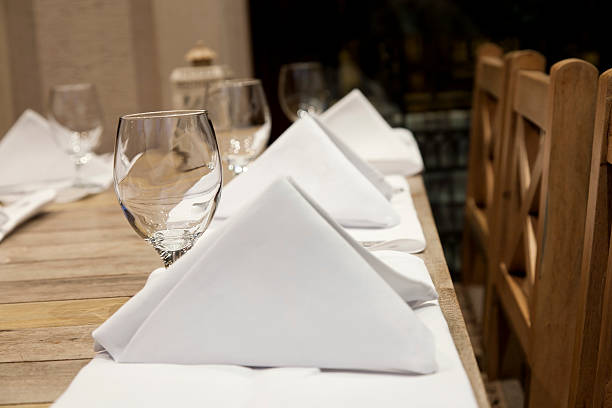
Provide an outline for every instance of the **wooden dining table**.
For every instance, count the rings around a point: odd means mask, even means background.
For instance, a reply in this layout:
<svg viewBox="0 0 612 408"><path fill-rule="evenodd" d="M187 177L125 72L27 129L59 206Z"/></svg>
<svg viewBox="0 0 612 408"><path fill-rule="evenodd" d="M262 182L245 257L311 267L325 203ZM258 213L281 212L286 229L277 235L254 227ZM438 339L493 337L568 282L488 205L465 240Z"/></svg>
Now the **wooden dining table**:
<svg viewBox="0 0 612 408"><path fill-rule="evenodd" d="M157 253L134 232L122 214L112 190L71 203L48 205L44 211L21 226L0 243L0 407L47 407L64 391L78 372L94 355L91 332L145 285L148 273L162 265ZM449 272L421 176L408 177L412 196L427 242L427 249L419 255L425 262L439 295L439 302L478 403L482 407L488 407L489 403Z"/></svg>

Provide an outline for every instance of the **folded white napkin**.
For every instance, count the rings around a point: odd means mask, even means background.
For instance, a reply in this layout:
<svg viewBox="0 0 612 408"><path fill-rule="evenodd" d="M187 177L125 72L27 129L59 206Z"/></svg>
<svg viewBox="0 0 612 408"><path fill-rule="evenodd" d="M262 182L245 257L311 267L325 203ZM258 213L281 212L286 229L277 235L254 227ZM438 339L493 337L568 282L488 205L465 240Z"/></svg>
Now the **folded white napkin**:
<svg viewBox="0 0 612 408"><path fill-rule="evenodd" d="M315 118L307 116L298 120L289 128L257 159L249 166L248 171L235 178L224 187L216 217L217 219L231 217L248 201L262 191L279 177L291 177L337 221L346 227L380 228L398 225L400 218L384 195L390 196L391 190L380 173L372 169L332 135L327 134Z"/></svg>
<svg viewBox="0 0 612 408"><path fill-rule="evenodd" d="M371 250L381 250L385 249L413 253L419 253L426 249L426 240L411 195L410 188L407 181L404 176L395 175L385 176L386 182L393 191L393 195L390 201L392 206L400 218L400 223L392 227L384 228L345 228L345 230L351 237L359 242L365 247ZM215 218L209 227L209 231L221 228L227 219Z"/></svg>
<svg viewBox="0 0 612 408"><path fill-rule="evenodd" d="M409 186L404 176L395 175L386 177L386 181L391 185L394 191L394 195L391 199L391 203L393 207L400 216L400 223L393 227L381 229L361 228L347 228L346 231L355 239L371 250L378 250L385 249L415 253L422 252L426 247L426 241L411 195Z"/></svg>
<svg viewBox="0 0 612 408"><path fill-rule="evenodd" d="M80 198L85 195L102 191L109 187L112 181L112 159L110 155L100 156L93 155L89 162L81 170L84 179L100 186L86 191L73 191L69 189L75 176L75 167L70 157L59 148L53 138L52 131L46 119L31 110L26 110L17 121L0 141L0 199L5 200L13 200L24 194L46 188L53 188L61 191L58 195L58 201L70 201Z"/></svg>
<svg viewBox="0 0 612 408"><path fill-rule="evenodd" d="M401 372L428 373L436 370L432 335L402 300L417 303L436 298L436 292L429 286L393 269L373 256L352 239L304 193L283 178L274 183L213 235L204 240L165 272L151 282L93 333L97 343L119 362L202 364L236 364L261 367L290 366Z"/></svg>
<svg viewBox="0 0 612 408"><path fill-rule="evenodd" d="M65 393L57 401L53 407L133 407L202 406L251 408L256 407L274 408L279 407L404 407L408 406L453 407L473 407L477 406L467 377L437 301L415 309L415 314L433 332L438 366L436 373L428 375L386 374L289 367L264 369L225 365L196 365L116 363L102 352L79 373ZM416 257L391 251L378 251L375 256L397 270L405 270L412 278L433 285L426 269L404 264L405 260ZM155 279L166 273L162 271L153 275Z"/></svg>
<svg viewBox="0 0 612 408"><path fill-rule="evenodd" d="M46 189L37 192L24 195L22 198L6 206L0 206L0 241L20 224L34 215L45 205L53 200L56 195L56 191L52 189Z"/></svg>
<svg viewBox="0 0 612 408"><path fill-rule="evenodd" d="M394 192L393 188L386 179L385 175L370 165L361 158L316 117L305 114L307 116L311 118L324 132L328 137L345 156L388 200L393 196Z"/></svg>
<svg viewBox="0 0 612 408"><path fill-rule="evenodd" d="M380 114L358 89L354 89L320 116L323 123L332 131L350 148L357 154L373 166L385 174L394 174L413 175L423 171L423 161L417 144L411 132L406 129L392 129Z"/></svg>

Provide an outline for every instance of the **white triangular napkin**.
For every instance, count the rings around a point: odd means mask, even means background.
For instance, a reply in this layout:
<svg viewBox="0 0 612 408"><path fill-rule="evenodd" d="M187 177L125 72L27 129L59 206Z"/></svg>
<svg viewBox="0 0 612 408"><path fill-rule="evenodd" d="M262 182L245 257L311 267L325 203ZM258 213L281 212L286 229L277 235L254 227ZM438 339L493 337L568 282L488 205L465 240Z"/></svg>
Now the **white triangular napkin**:
<svg viewBox="0 0 612 408"><path fill-rule="evenodd" d="M370 165L362 159L352 150L326 126L318 119L316 117L305 114L312 118L316 123L326 134L329 138L346 157L387 199L390 199L393 195L394 190L392 185L385 180L385 175Z"/></svg>
<svg viewBox="0 0 612 408"><path fill-rule="evenodd" d="M24 195L21 199L9 205L4 206L0 206L0 241L22 223L39 212L44 206L55 198L57 192L52 189L46 189L33 193Z"/></svg>
<svg viewBox="0 0 612 408"><path fill-rule="evenodd" d="M70 157L59 148L53 138L52 131L46 119L28 108L19 118L7 133L0 141L0 195L3 200L10 201L16 199L21 195L48 188L63 190L70 187L75 176L75 167ZM84 192L88 194L101 191L109 187L112 180L112 161L110 157L93 155L89 162L82 167L82 178L96 184L100 185L100 189ZM58 195L57 201L70 201L80 198L85 195L83 191L74 192L69 190Z"/></svg>
<svg viewBox="0 0 612 408"><path fill-rule="evenodd" d="M320 116L323 123L332 131L351 149L374 167L385 174L395 174L412 175L423 171L423 161L415 140L410 131L403 129L392 129L380 114L358 89L354 89Z"/></svg>
<svg viewBox="0 0 612 408"><path fill-rule="evenodd" d="M249 166L248 171L235 178L224 187L219 207L216 213L216 219L232 217L246 202L257 195L279 177L291 177L337 221L346 227L385 228L399 224L399 218L384 194L388 194L391 190L382 177L353 154L345 146L335 144L333 134L331 138L313 117L307 116L298 120L289 128L256 160Z"/></svg>
<svg viewBox="0 0 612 408"><path fill-rule="evenodd" d="M72 177L74 173L74 165L70 160L67 155L62 152L52 138L50 125L44 118L28 108L19 118L0 142L0 190L13 185L25 185L38 183L62 181Z"/></svg>
<svg viewBox="0 0 612 408"><path fill-rule="evenodd" d="M114 316L94 332L95 340L119 362L198 364L235 364L251 366L292 366L400 372L429 373L436 370L433 340L431 334L400 297L423 301L436 296L426 284L408 279L373 256L354 241L310 199L286 180L278 180L203 244L193 250L191 256L152 281Z"/></svg>

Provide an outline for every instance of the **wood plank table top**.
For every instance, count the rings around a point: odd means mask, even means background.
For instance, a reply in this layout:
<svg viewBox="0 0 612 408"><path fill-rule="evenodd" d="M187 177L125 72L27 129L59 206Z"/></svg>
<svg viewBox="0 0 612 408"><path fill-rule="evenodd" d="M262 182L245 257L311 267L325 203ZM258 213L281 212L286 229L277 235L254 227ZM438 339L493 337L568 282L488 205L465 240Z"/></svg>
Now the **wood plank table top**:
<svg viewBox="0 0 612 408"><path fill-rule="evenodd" d="M0 243L0 407L47 407L63 392L77 373L93 356L92 330L104 321L143 286L150 271L162 265L157 253L134 232L123 216L113 192L107 192L74 203L49 205L45 211L22 226ZM408 178L416 209L427 240L427 249L420 255L425 262L439 294L440 305L480 406L489 407L486 394L444 256L421 176Z"/></svg>

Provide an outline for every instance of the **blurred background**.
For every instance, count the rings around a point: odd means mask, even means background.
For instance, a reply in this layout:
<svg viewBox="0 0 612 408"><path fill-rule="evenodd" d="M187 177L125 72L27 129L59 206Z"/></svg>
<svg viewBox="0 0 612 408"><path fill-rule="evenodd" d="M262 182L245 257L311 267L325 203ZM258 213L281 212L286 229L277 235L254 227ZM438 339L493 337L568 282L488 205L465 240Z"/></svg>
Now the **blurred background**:
<svg viewBox="0 0 612 408"><path fill-rule="evenodd" d="M281 64L302 61L317 61L322 64L332 100L336 100L355 87L360 88L392 125L410 128L417 138L426 166L424 178L451 273L456 279L461 271L460 252L471 99L475 48L482 42L491 41L501 45L506 51L530 48L538 50L551 62L570 57L582 58L601 68L612 66L612 52L605 45L611 2L586 1L566 5L550 1L517 1L383 0L364 2L341 0L311 0L307 2L275 0L0 0L0 138L25 109L30 108L44 114L48 89L55 84L89 82L97 86L105 116L104 137L99 151L111 151L118 117L122 114L172 108L170 74L176 68L188 65L183 56L199 39L217 54L214 64L229 65L234 77L256 76L262 80L272 115L272 141L290 125L278 103L278 77Z"/></svg>

